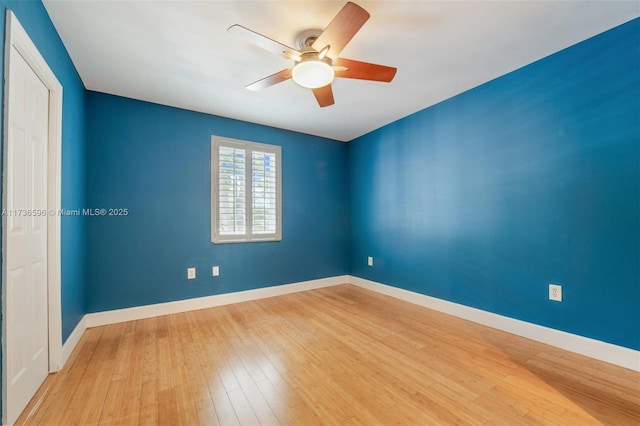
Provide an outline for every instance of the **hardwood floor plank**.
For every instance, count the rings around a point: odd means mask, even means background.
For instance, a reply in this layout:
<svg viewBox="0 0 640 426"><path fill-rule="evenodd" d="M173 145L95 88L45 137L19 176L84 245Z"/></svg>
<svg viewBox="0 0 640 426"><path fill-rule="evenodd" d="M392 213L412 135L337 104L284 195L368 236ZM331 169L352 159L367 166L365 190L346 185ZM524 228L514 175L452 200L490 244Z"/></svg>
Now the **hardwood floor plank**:
<svg viewBox="0 0 640 426"><path fill-rule="evenodd" d="M97 330L91 333L87 332L84 337L78 344L63 369L59 373L49 375L32 399L15 424L38 425L53 402L58 398L62 401L68 401L64 397L59 398L74 387L75 383L82 375L87 364L86 360L91 357L96 347L103 330ZM59 374L64 371L68 374Z"/></svg>
<svg viewBox="0 0 640 426"><path fill-rule="evenodd" d="M180 425L194 425L198 424L196 408L194 401L194 396L191 392L190 377L187 369L184 348L188 346L188 342L182 341L180 331L186 321L186 315L182 314L178 314L169 316L169 341L171 358L170 362L173 379L173 383L176 394L176 399L179 421Z"/></svg>
<svg viewBox="0 0 640 426"><path fill-rule="evenodd" d="M159 403L158 405L159 383L158 378L159 374L157 365L158 363L157 338L158 323L157 317L141 320L143 325L144 341L143 370L141 389L141 394L138 421L138 425L154 425L158 423Z"/></svg>
<svg viewBox="0 0 640 426"><path fill-rule="evenodd" d="M187 380L191 389L191 395L195 409L197 421L200 425L210 425L215 426L220 424L217 413L209 392L205 378L205 374L198 360L195 345L194 338L191 331L193 321L191 313L185 313L185 321L179 324L178 331L184 355L184 369L187 375Z"/></svg>
<svg viewBox="0 0 640 426"><path fill-rule="evenodd" d="M88 329L62 372L48 377L16 424L20 425L226 425L389 425L623 425L640 424L640 373L591 359L349 285L343 285L254 301Z"/></svg>
<svg viewBox="0 0 640 426"><path fill-rule="evenodd" d="M227 392L228 395L240 424L245 425L260 425L259 421L243 391L239 388Z"/></svg>
<svg viewBox="0 0 640 426"><path fill-rule="evenodd" d="M94 425L98 423L101 414L112 373L115 365L114 360L121 340L124 323L110 325L105 329L95 353L81 380L61 421L62 424L70 424L74 422L84 425Z"/></svg>
<svg viewBox="0 0 640 426"><path fill-rule="evenodd" d="M134 341L135 337L134 333L125 333L122 339L116 355L114 369L110 381L99 420L99 424L104 425L110 425L120 418L120 412L122 408L124 396L126 392L127 380L127 372L130 359L134 346Z"/></svg>
<svg viewBox="0 0 640 426"><path fill-rule="evenodd" d="M210 326L216 322L210 316L211 312L206 310L188 314L193 317L200 313L200 315L196 317L197 325L190 328L193 339L193 344L197 359L201 367L206 385L218 419L219 423L223 425L238 425L239 422L221 377L220 366L216 364L215 352L217 348L214 335ZM240 388L236 381L236 389Z"/></svg>
<svg viewBox="0 0 640 426"><path fill-rule="evenodd" d="M138 421L141 396L142 381L144 366L145 334L142 329L142 321L133 321L133 338L132 347L127 367L125 391L120 412L120 417L117 419L113 419L114 424L118 424L124 426L132 426L137 425Z"/></svg>

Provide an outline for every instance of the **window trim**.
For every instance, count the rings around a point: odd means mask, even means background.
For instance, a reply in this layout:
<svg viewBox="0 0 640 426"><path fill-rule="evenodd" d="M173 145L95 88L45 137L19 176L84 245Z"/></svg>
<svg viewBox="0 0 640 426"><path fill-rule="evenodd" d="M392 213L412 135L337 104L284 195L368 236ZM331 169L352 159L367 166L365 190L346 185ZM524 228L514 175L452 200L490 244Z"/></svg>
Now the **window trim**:
<svg viewBox="0 0 640 426"><path fill-rule="evenodd" d="M266 144L212 135L211 142L211 242L215 244L230 243L255 242L282 241L282 167L281 146ZM220 235L219 230L219 167L220 146L245 149L246 161L245 179L246 215L246 233L241 235ZM253 234L252 213L253 204L252 191L251 155L253 151L258 151L270 153L274 153L276 157L276 232L268 234Z"/></svg>

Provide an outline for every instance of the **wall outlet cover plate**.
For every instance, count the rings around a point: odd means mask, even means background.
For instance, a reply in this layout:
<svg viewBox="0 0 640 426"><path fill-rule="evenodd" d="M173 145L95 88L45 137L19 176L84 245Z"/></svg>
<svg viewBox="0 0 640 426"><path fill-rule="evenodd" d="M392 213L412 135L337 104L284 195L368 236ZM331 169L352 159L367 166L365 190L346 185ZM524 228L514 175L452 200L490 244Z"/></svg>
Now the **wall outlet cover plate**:
<svg viewBox="0 0 640 426"><path fill-rule="evenodd" d="M562 300L562 286L557 284L549 284L549 299L555 301L561 302Z"/></svg>

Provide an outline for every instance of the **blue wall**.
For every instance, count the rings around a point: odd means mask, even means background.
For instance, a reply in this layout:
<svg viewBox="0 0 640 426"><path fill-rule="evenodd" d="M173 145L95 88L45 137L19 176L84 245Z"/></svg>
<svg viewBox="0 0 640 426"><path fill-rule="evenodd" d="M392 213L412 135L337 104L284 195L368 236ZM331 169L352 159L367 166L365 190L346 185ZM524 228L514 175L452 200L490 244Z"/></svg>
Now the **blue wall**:
<svg viewBox="0 0 640 426"><path fill-rule="evenodd" d="M348 218L347 147L344 143L297 133L94 92L88 92L88 139L87 162L88 208L128 208L130 213L128 217L94 217L88 219L88 311L92 312L197 297L340 275L348 273ZM210 224L210 142L212 134L282 146L283 178L283 240L279 242L212 244ZM186 269L192 266L197 267L197 280L186 280ZM212 277L210 268L215 265L220 266L220 277Z"/></svg>
<svg viewBox="0 0 640 426"><path fill-rule="evenodd" d="M0 82L4 82L4 57L6 10L12 10L60 82L63 86L62 166L62 208L75 209L83 206L85 198L85 170L84 166L85 144L85 89L66 50L53 26L45 9L40 1L0 1L0 43L1 49ZM61 258L62 332L62 337L65 342L85 312L84 292L86 271L85 220L80 217L62 217L61 222L62 233L61 250ZM0 87L0 97L4 100L4 83ZM0 121L0 132L4 138L3 121ZM3 102L0 102L0 116L3 116ZM3 164L0 160L0 171Z"/></svg>
<svg viewBox="0 0 640 426"><path fill-rule="evenodd" d="M81 208L85 203L85 170L84 166L85 146L85 89L66 50L53 26L45 9L40 1L0 1L0 10L2 14L0 21L0 41L2 48L2 66L0 74L3 78L4 62L5 20L6 9L12 10L62 85L63 89L62 163L62 207L66 209ZM86 270L85 221L82 217L63 217L61 221L62 233L62 326L63 340L66 340L85 312L84 305L84 291ZM4 100L3 85L0 93Z"/></svg>
<svg viewBox="0 0 640 426"><path fill-rule="evenodd" d="M481 309L635 349L640 349L639 167L640 123L640 20L637 19L362 137L349 144L351 192L351 274ZM548 301L548 283L563 284L564 302ZM366 267L366 256L375 256L375 267Z"/></svg>

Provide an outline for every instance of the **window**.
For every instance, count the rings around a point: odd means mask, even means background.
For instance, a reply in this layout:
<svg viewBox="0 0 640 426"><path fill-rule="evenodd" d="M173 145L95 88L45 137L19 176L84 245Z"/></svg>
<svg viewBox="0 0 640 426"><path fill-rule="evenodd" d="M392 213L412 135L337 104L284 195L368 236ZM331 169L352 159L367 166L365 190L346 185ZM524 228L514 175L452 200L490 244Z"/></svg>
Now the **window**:
<svg viewBox="0 0 640 426"><path fill-rule="evenodd" d="M282 239L281 219L281 147L213 136L212 137L211 171L212 223L212 243L260 241L278 241Z"/></svg>

